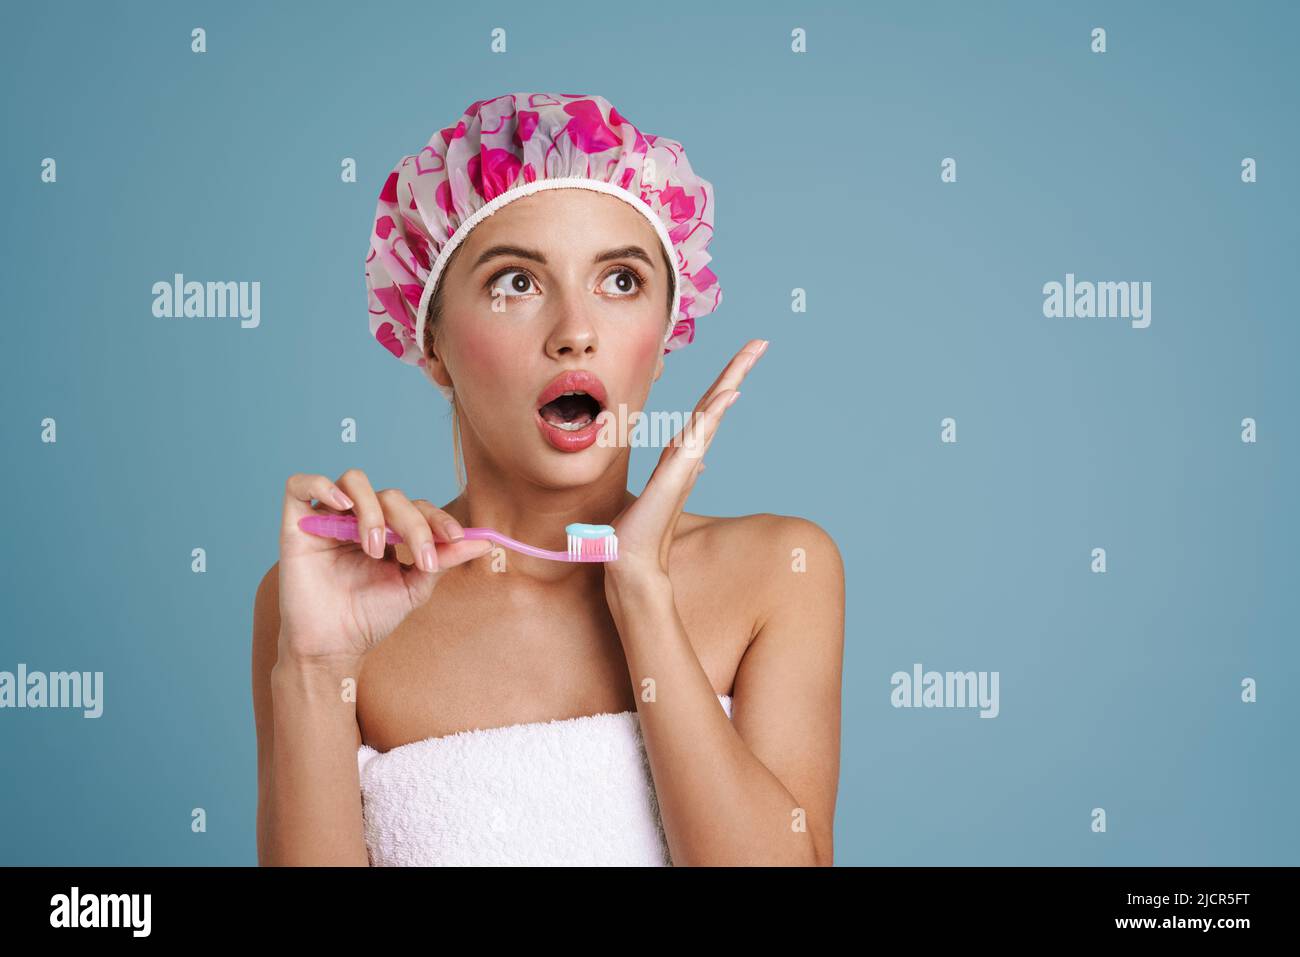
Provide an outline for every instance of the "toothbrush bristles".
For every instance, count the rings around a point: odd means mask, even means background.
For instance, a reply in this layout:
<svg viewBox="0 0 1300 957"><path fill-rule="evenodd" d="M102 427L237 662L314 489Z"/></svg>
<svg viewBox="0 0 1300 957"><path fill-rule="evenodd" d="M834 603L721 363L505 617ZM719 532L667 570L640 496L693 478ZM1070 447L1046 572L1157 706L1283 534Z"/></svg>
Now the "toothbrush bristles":
<svg viewBox="0 0 1300 957"><path fill-rule="evenodd" d="M585 538L570 534L567 538L568 556L571 561L609 561L617 559L617 535L607 535L597 539ZM589 543L584 552L584 542Z"/></svg>

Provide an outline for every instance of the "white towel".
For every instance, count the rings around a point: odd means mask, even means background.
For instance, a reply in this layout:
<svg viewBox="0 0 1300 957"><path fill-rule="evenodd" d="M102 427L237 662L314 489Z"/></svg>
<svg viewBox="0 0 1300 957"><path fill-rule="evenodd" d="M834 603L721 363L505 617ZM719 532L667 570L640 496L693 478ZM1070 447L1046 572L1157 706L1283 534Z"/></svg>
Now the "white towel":
<svg viewBox="0 0 1300 957"><path fill-rule="evenodd" d="M470 731L413 742L381 753L363 744L358 752L366 840L371 866L476 866L499 865L584 866L672 866L636 710ZM725 713L731 717L731 696L718 695Z"/></svg>

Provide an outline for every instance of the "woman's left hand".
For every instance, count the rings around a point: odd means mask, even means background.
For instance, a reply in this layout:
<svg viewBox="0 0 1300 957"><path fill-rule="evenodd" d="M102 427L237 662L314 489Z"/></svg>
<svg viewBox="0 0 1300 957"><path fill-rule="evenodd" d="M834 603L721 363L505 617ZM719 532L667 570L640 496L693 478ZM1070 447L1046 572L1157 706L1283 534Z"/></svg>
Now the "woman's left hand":
<svg viewBox="0 0 1300 957"><path fill-rule="evenodd" d="M725 411L740 395L737 387L768 346L767 340L755 339L746 344L732 359L700 400L681 430L665 448L641 496L611 522L618 536L618 559L605 564L606 582L611 583L648 576L667 577L669 552L677 523L698 475L703 468L703 457L714 437Z"/></svg>

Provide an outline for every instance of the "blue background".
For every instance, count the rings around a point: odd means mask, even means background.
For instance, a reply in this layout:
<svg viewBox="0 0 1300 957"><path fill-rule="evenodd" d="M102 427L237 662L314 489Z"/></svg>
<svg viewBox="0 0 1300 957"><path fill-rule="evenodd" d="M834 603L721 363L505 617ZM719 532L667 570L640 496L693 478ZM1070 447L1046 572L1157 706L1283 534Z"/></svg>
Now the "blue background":
<svg viewBox="0 0 1300 957"><path fill-rule="evenodd" d="M718 195L713 264L725 295L690 347L669 357L653 406L688 410L729 355L753 335L772 343L720 435L688 508L708 514L785 513L812 518L840 543L848 587L837 864L1300 864L1296 750L1297 316L1297 9L1285 4L746 4L734 13L710 4L493 4L489 13L431 3L154 3L6 5L2 17L6 310L4 323L5 593L0 669L104 671L105 715L94 721L64 710L0 710L0 864L253 864L256 792L249 654L253 589L275 558L284 477L361 466L377 481L445 502L455 494L447 405L425 380L369 339L362 267L370 219L387 172L475 100L517 90L600 93L642 129L680 140ZM1000 671L1001 715L890 707L890 675L917 662L929 669ZM261 325L153 318L151 285L179 271L188 279L262 282ZM1044 318L1042 285L1077 278L1152 281L1152 324ZM634 453L632 489L640 492L656 452ZM359 444L339 443L339 421L357 419ZM359 183L340 183L341 158L356 158ZM40 443L43 417L58 419L58 444ZM808 53L790 53L791 28L808 30ZM489 32L507 29L508 54L491 54ZM1094 26L1108 30L1108 53L1089 52ZM58 184L40 182L42 158L58 160ZM206 28L208 53L190 53L192 27ZM943 157L958 159L957 183L939 182ZM1245 416L1258 419L1258 444L1239 440ZM1092 548L1107 549L1108 573L1090 572ZM191 573L191 548L207 549L208 572ZM1259 681L1258 703L1239 700L1245 676ZM958 443L939 442L945 416L957 419ZM1240 182L1245 156L1258 160L1259 182ZM193 807L207 809L208 832L190 832ZM1092 808L1107 809L1107 833L1090 831ZM807 289L808 312L791 313L793 288Z"/></svg>

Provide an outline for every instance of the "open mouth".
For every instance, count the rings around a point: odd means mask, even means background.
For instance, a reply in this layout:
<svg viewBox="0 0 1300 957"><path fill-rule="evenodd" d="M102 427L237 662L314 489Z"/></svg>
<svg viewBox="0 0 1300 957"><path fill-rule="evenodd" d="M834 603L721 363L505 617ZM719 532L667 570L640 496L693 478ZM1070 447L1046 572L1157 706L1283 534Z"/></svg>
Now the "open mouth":
<svg viewBox="0 0 1300 957"><path fill-rule="evenodd" d="M562 430L572 432L582 429L594 422L602 409L601 403L591 395L583 391L574 390L565 392L539 408L539 414L545 422Z"/></svg>
<svg viewBox="0 0 1300 957"><path fill-rule="evenodd" d="M604 385L595 374L581 370L569 370L555 377L538 395L536 419L544 439L553 447L563 452L577 452L589 447L596 441L599 431L598 417L607 405L607 395Z"/></svg>

